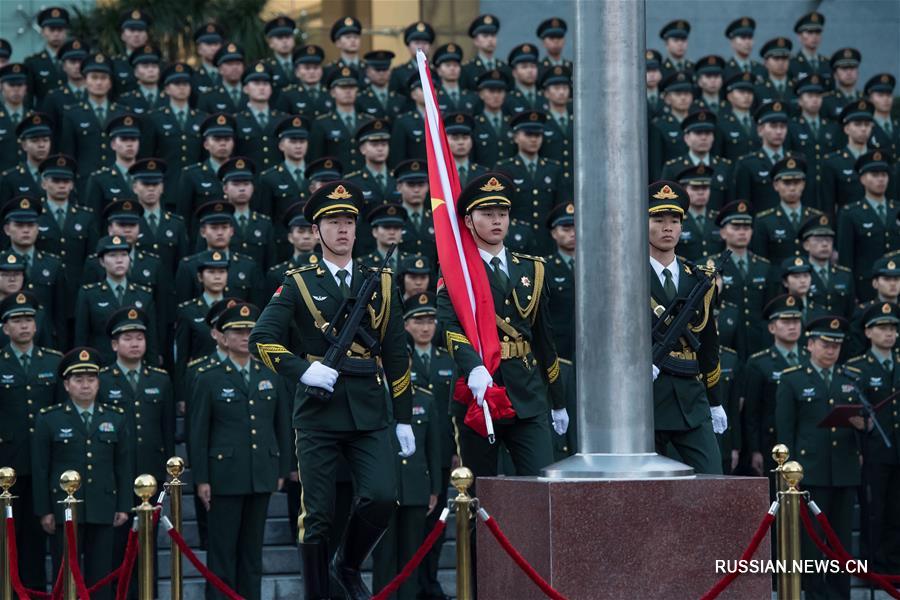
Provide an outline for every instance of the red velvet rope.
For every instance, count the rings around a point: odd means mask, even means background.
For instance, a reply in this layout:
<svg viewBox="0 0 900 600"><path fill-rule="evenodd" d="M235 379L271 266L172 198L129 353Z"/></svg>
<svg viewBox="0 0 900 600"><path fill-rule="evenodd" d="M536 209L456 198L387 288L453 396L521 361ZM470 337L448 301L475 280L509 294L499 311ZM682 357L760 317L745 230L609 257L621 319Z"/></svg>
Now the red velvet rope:
<svg viewBox="0 0 900 600"><path fill-rule="evenodd" d="M554 600L567 600L564 596L550 586L512 545L500 529L494 518L490 516L483 520L485 524L497 540L501 546L520 568L544 593L548 597Z"/></svg>
<svg viewBox="0 0 900 600"><path fill-rule="evenodd" d="M15 529L15 523L13 517L7 517L6 522L8 560L10 568L10 574L12 587L21 600L28 600L29 598L40 599L52 599L51 593L26 588L21 581L18 566L17 543ZM57 583L61 582L61 577L58 577Z"/></svg>
<svg viewBox="0 0 900 600"><path fill-rule="evenodd" d="M90 600L90 595L86 587L80 568L77 551L75 530L73 521L66 519L65 526L65 533L67 541L67 558L70 572L75 583L77 594L80 600Z"/></svg>
<svg viewBox="0 0 900 600"><path fill-rule="evenodd" d="M408 579L431 549L436 541L444 530L446 525L445 520L441 519L436 524L412 558L394 578L388 585L372 598L372 600L386 600L399 589L402 584Z"/></svg>
<svg viewBox="0 0 900 600"><path fill-rule="evenodd" d="M115 596L116 600L123 600L127 596L132 577L131 577L136 558L138 551L138 533L135 529L131 528L129 532L125 555L120 569L120 575L117 582L116 592Z"/></svg>
<svg viewBox="0 0 900 600"><path fill-rule="evenodd" d="M740 557L740 561L746 561L750 559L756 551L762 540L776 518L772 513L767 513L754 534L749 544ZM700 600L711 600L718 597L737 577L740 574L737 571L728 573L719 580Z"/></svg>
<svg viewBox="0 0 900 600"><path fill-rule="evenodd" d="M178 532L174 528L170 528L167 533L184 555L203 576L209 582L220 592L232 600L245 600L241 596L228 587L217 575L209 570L196 556Z"/></svg>

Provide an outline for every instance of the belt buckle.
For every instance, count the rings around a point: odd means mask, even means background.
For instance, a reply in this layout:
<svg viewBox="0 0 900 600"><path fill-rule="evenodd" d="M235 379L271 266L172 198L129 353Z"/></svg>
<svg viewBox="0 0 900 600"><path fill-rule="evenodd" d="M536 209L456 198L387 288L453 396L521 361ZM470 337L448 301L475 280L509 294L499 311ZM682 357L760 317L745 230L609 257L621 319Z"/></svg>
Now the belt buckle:
<svg viewBox="0 0 900 600"><path fill-rule="evenodd" d="M509 354L510 344L507 342L502 342L501 345L501 360L510 358Z"/></svg>

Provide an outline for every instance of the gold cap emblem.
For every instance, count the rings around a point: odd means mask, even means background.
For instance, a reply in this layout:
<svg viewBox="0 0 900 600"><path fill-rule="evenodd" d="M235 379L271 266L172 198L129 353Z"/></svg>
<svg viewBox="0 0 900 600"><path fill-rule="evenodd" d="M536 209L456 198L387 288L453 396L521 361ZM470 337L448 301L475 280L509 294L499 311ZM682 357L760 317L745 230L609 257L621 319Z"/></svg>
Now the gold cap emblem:
<svg viewBox="0 0 900 600"><path fill-rule="evenodd" d="M815 75L810 76L810 82L814 84L816 84L820 83L820 80L818 75L814 74Z"/></svg>
<svg viewBox="0 0 900 600"><path fill-rule="evenodd" d="M893 311L892 310L891 304L885 302L882 306L881 310L883 314L889 314Z"/></svg>
<svg viewBox="0 0 900 600"><path fill-rule="evenodd" d="M31 207L31 203L30 202L27 198L23 198L20 202L20 208L25 209L27 209Z"/></svg>
<svg viewBox="0 0 900 600"><path fill-rule="evenodd" d="M533 122L538 120L539 116L538 113L534 112L532 112L529 116L529 120Z"/></svg>
<svg viewBox="0 0 900 600"><path fill-rule="evenodd" d="M651 197L658 200L674 200L678 199L678 196L667 183L655 194Z"/></svg>
<svg viewBox="0 0 900 600"><path fill-rule="evenodd" d="M568 214L574 214L575 210L575 208L573 203L569 203L566 205L565 212Z"/></svg>
<svg viewBox="0 0 900 600"><path fill-rule="evenodd" d="M344 67L343 69L342 67L341 74L342 76L347 77L351 75L351 72L349 68L348 67Z"/></svg>
<svg viewBox="0 0 900 600"><path fill-rule="evenodd" d="M350 194L342 184L341 184L336 187L334 191L326 196L328 198L334 200L343 200L352 198L352 194Z"/></svg>
<svg viewBox="0 0 900 600"><path fill-rule="evenodd" d="M794 259L794 265L797 266L803 266L804 262L802 258L798 257Z"/></svg>
<svg viewBox="0 0 900 600"><path fill-rule="evenodd" d="M12 67L12 72L15 73L19 73L21 70L21 66L17 64L14 64Z"/></svg>
<svg viewBox="0 0 900 600"><path fill-rule="evenodd" d="M218 252L213 252L212 257L212 259L218 261L222 259L222 255Z"/></svg>
<svg viewBox="0 0 900 600"><path fill-rule="evenodd" d="M748 209L748 205L744 202L740 202L737 207L737 211L740 213L746 213Z"/></svg>
<svg viewBox="0 0 900 600"><path fill-rule="evenodd" d="M852 51L849 49L845 49L843 53L843 57L846 58L851 58L853 55Z"/></svg>
<svg viewBox="0 0 900 600"><path fill-rule="evenodd" d="M249 316L250 314L250 310L248 306L245 305L240 308L239 312L240 316L245 317Z"/></svg>
<svg viewBox="0 0 900 600"><path fill-rule="evenodd" d="M391 205L386 209L386 213L389 215L394 215L397 213L397 209L395 206Z"/></svg>
<svg viewBox="0 0 900 600"><path fill-rule="evenodd" d="M522 52L529 53L532 51L531 46L528 44L524 44L522 47Z"/></svg>
<svg viewBox="0 0 900 600"><path fill-rule="evenodd" d="M686 77L684 73L683 72L679 72L676 77L676 80L679 81L685 81Z"/></svg>
<svg viewBox="0 0 900 600"><path fill-rule="evenodd" d="M749 20L747 17L743 17L740 22L742 26L749 26Z"/></svg>
<svg viewBox="0 0 900 600"><path fill-rule="evenodd" d="M555 18L554 17L551 21L551 26L554 27L558 27L560 24L559 20Z"/></svg>
<svg viewBox="0 0 900 600"><path fill-rule="evenodd" d="M830 328L834 330L839 329L840 325L840 323L838 319L834 319L829 323Z"/></svg>
<svg viewBox="0 0 900 600"><path fill-rule="evenodd" d="M421 163L417 161L413 161L410 165L410 170L413 171L419 171L421 168Z"/></svg>
<svg viewBox="0 0 900 600"><path fill-rule="evenodd" d="M227 119L225 115L220 115L216 120L217 125L222 125L226 124Z"/></svg>
<svg viewBox="0 0 900 600"><path fill-rule="evenodd" d="M426 27L424 23L420 22L416 24L416 30L419 32L424 32L426 29Z"/></svg>
<svg viewBox="0 0 900 600"><path fill-rule="evenodd" d="M238 301L234 299L230 299L226 304L226 308L231 308L237 305L238 303Z"/></svg>
<svg viewBox="0 0 900 600"><path fill-rule="evenodd" d="M786 41L785 38L779 37L777 40L776 45L779 47L783 47L786 45Z"/></svg>
<svg viewBox="0 0 900 600"><path fill-rule="evenodd" d="M157 166L156 162L152 160L149 160L147 164L147 168L150 170L156 170Z"/></svg>
<svg viewBox="0 0 900 600"><path fill-rule="evenodd" d="M308 262L312 264L316 264L318 261L319 260L317 256L316 255L312 255L308 258Z"/></svg>
<svg viewBox="0 0 900 600"><path fill-rule="evenodd" d="M645 58L648 60L650 60L654 58L654 55L652 51L648 50L645 54Z"/></svg>
<svg viewBox="0 0 900 600"><path fill-rule="evenodd" d="M132 210L133 204L129 201L124 201L122 206L123 210Z"/></svg>
<svg viewBox="0 0 900 600"><path fill-rule="evenodd" d="M263 64L259 63L258 62L255 66L255 72L260 73L264 72L265 68Z"/></svg>
<svg viewBox="0 0 900 600"><path fill-rule="evenodd" d="M697 168L696 173L700 175L704 174L706 170L706 166L701 163Z"/></svg>
<svg viewBox="0 0 900 600"><path fill-rule="evenodd" d="M17 304L25 304L27 300L27 299L25 295L21 293L20 293L16 296L15 300Z"/></svg>
<svg viewBox="0 0 900 600"><path fill-rule="evenodd" d="M447 45L447 51L450 52L456 52L457 49L455 45L455 44L451 44L453 43Z"/></svg>
<svg viewBox="0 0 900 600"><path fill-rule="evenodd" d="M424 268L424 261L421 259L417 259L414 266L417 268Z"/></svg>
<svg viewBox="0 0 900 600"><path fill-rule="evenodd" d="M896 263L893 261L889 261L887 264L887 268L890 269L895 269L896 267Z"/></svg>
<svg viewBox="0 0 900 600"><path fill-rule="evenodd" d="M378 120L376 120L373 124L373 128L377 130L383 129L384 125L382 121Z"/></svg>
<svg viewBox="0 0 900 600"><path fill-rule="evenodd" d="M880 152L879 151L875 151L872 156L873 160L879 161L882 160L882 156Z"/></svg>
<svg viewBox="0 0 900 600"><path fill-rule="evenodd" d="M351 26L355 23L353 23L353 19L350 17L346 17L344 20L344 25L347 26Z"/></svg>
<svg viewBox="0 0 900 600"><path fill-rule="evenodd" d="M239 169L241 169L245 168L245 161L241 159L238 159L235 163L235 167Z"/></svg>
<svg viewBox="0 0 900 600"><path fill-rule="evenodd" d="M127 314L127 318L133 320L138 318L138 314L136 310L134 309L130 309Z"/></svg>
<svg viewBox="0 0 900 600"><path fill-rule="evenodd" d="M122 243L121 238L118 236L113 236L111 241L113 242L111 243L118 245Z"/></svg>
<svg viewBox="0 0 900 600"><path fill-rule="evenodd" d="M786 306L795 306L796 302L796 299L792 296L788 296L785 302Z"/></svg>
<svg viewBox="0 0 900 600"><path fill-rule="evenodd" d="M213 208L215 212L222 212L224 209L224 205L221 203L216 203Z"/></svg>
<svg viewBox="0 0 900 600"><path fill-rule="evenodd" d="M184 70L184 65L180 63L175 65L175 71L179 73L183 72Z"/></svg>
<svg viewBox="0 0 900 600"><path fill-rule="evenodd" d="M486 15L483 20L484 23L487 24L492 24L493 22L493 17L490 15Z"/></svg>
<svg viewBox="0 0 900 600"><path fill-rule="evenodd" d="M103 63L105 60L105 59L104 55L100 54L97 54L95 57L95 62L99 63Z"/></svg>
<svg viewBox="0 0 900 600"><path fill-rule="evenodd" d="M295 117L292 121L292 125L296 127L297 127L301 126L302 122L301 118L299 117Z"/></svg>
<svg viewBox="0 0 900 600"><path fill-rule="evenodd" d="M819 217L819 224L824 226L829 224L829 220L826 214Z"/></svg>
<svg viewBox="0 0 900 600"><path fill-rule="evenodd" d="M749 72L745 72L742 77L743 80L746 81L750 81L751 75Z"/></svg>
<svg viewBox="0 0 900 600"><path fill-rule="evenodd" d="M123 120L123 124L129 126L133 125L134 122L132 118L128 116L125 116Z"/></svg>
<svg viewBox="0 0 900 600"><path fill-rule="evenodd" d="M215 30L215 25L213 24L208 24L206 27L206 32L209 33L213 33L217 30Z"/></svg>
<svg viewBox="0 0 900 600"><path fill-rule="evenodd" d="M793 159L787 159L789 160L785 163L787 167L792 169L796 167L796 161Z"/></svg>
<svg viewBox="0 0 900 600"><path fill-rule="evenodd" d="M861 100L858 104L858 108L862 110L868 109L867 108L867 104L865 100Z"/></svg>
<svg viewBox="0 0 900 600"><path fill-rule="evenodd" d="M880 80L882 83L889 83L890 81L890 76L886 74L882 74L884 75L881 75Z"/></svg>
<svg viewBox="0 0 900 600"><path fill-rule="evenodd" d="M11 254L7 256L7 263L10 264L16 264L17 262L17 256Z"/></svg>
<svg viewBox="0 0 900 600"><path fill-rule="evenodd" d="M307 49L307 54L312 55L316 53L316 50L314 46L308 46Z"/></svg>
<svg viewBox="0 0 900 600"><path fill-rule="evenodd" d="M72 48L77 50L81 48L81 44L79 41L75 40L72 44Z"/></svg>
<svg viewBox="0 0 900 600"><path fill-rule="evenodd" d="M555 75L561 75L563 72L563 70L561 66L555 66L553 71Z"/></svg>
<svg viewBox="0 0 900 600"><path fill-rule="evenodd" d="M86 350L82 350L79 354L79 360L84 361L86 361L90 359L90 355L88 351Z"/></svg>
<svg viewBox="0 0 900 600"><path fill-rule="evenodd" d="M464 115L460 113L455 116L454 121L456 123L464 123L465 119Z"/></svg>
<svg viewBox="0 0 900 600"><path fill-rule="evenodd" d="M139 19L141 16L140 12L138 10L134 10L133 12L132 10L131 17L133 19Z"/></svg>
<svg viewBox="0 0 900 600"><path fill-rule="evenodd" d="M772 107L773 109L773 111L781 111L782 109L782 104L779 102L775 102Z"/></svg>
<svg viewBox="0 0 900 600"><path fill-rule="evenodd" d="M143 50L144 50L144 54L145 53L151 54L155 52L154 51L153 47L149 45L146 45Z"/></svg>
<svg viewBox="0 0 900 600"><path fill-rule="evenodd" d="M227 47L227 51L232 53L237 51L237 47L234 43L230 43Z"/></svg>
<svg viewBox="0 0 900 600"><path fill-rule="evenodd" d="M61 166L66 166L66 161L65 157L62 157L62 156L57 159L56 164L58 166L63 167Z"/></svg>
<svg viewBox="0 0 900 600"><path fill-rule="evenodd" d="M428 299L427 295L423 293L419 295L418 301L420 305L424 305L428 303Z"/></svg>
<svg viewBox="0 0 900 600"><path fill-rule="evenodd" d="M705 121L707 118L706 113L701 111L702 112L699 112L697 116L697 120L701 121Z"/></svg>
<svg viewBox="0 0 900 600"><path fill-rule="evenodd" d="M810 16L810 21L814 23L817 23L819 20L819 14L814 12Z"/></svg>
<svg viewBox="0 0 900 600"><path fill-rule="evenodd" d="M51 16L54 17L59 17L61 13L60 13L59 9L54 8L54 9L51 10Z"/></svg>
<svg viewBox="0 0 900 600"><path fill-rule="evenodd" d="M480 188L481 191L490 192L501 191L505 189L505 188L499 181L496 177L491 177L485 185Z"/></svg>
<svg viewBox="0 0 900 600"><path fill-rule="evenodd" d="M333 166L333 161L329 159L328 159L324 161L323 166L326 168L332 168Z"/></svg>

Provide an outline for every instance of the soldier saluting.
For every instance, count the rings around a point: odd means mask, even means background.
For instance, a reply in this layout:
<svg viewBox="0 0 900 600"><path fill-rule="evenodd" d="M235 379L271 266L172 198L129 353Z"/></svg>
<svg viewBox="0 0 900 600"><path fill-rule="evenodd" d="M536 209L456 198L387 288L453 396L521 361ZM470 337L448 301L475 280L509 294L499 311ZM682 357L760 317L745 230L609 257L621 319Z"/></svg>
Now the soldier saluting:
<svg viewBox="0 0 900 600"><path fill-rule="evenodd" d="M358 299L369 305L360 327L375 344L367 348L357 339L339 372L321 362L330 345L323 332L336 317L343 300L358 293L369 271L353 263L352 252L362 192L348 181L333 181L317 189L305 206L304 214L322 245L322 258L318 263L289 271L260 316L250 338L250 349L268 367L297 385L293 419L302 492L299 537L306 599L330 598L327 565L327 541L332 524L338 457L345 456L353 476L355 495L353 510L330 571L346 595L353 599L371 597L360 575L361 565L384 533L396 504L397 486L383 376L388 380L401 456L408 457L416 451L411 424L410 362L403 325L401 305L390 272L384 272L374 298ZM293 353L284 346L292 325L299 331ZM322 388L332 393L330 399L323 400L307 392L311 388Z"/></svg>

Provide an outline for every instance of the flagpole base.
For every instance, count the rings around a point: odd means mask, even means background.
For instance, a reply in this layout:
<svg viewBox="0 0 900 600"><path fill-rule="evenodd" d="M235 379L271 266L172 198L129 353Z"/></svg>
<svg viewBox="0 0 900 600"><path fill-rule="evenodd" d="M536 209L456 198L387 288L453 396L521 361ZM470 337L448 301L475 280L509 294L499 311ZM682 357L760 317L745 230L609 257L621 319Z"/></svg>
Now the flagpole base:
<svg viewBox="0 0 900 600"><path fill-rule="evenodd" d="M676 478L691 477L695 475L693 468L670 458L653 453L619 454L605 454L599 453L583 454L579 453L542 469L542 476L551 479L630 479L653 478Z"/></svg>

